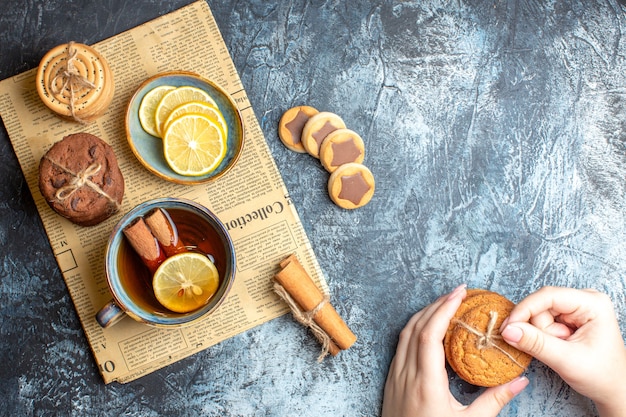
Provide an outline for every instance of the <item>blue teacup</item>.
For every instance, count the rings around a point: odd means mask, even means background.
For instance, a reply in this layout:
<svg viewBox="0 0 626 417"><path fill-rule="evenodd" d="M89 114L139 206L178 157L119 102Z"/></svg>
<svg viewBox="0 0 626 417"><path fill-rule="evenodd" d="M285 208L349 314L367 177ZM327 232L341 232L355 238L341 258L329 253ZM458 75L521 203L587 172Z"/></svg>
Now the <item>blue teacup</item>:
<svg viewBox="0 0 626 417"><path fill-rule="evenodd" d="M231 287L235 277L236 263L234 246L231 238L222 222L208 209L193 201L175 198L161 198L145 202L132 209L118 222L109 238L105 258L105 269L108 285L113 297L96 315L97 322L103 327L111 326L126 316L130 317L139 322L158 327L178 327L191 324L208 316L223 302ZM151 284L152 275L126 239L123 230L139 217L145 215L157 208L165 209L176 226L180 239L189 250L205 254L214 262L219 272L220 282L216 292L205 305L196 310L186 313L177 313L169 310L160 304L154 295Z"/></svg>

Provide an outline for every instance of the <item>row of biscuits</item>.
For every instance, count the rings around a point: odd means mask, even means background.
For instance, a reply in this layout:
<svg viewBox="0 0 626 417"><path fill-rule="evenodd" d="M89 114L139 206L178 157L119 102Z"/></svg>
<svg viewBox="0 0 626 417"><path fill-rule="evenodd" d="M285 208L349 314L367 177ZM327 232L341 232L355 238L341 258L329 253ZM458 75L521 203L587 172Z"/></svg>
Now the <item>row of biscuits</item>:
<svg viewBox="0 0 626 417"><path fill-rule="evenodd" d="M286 111L280 119L278 132L281 142L290 150L301 153L306 153L318 159L327 171L331 174L328 181L328 190L331 200L340 207L347 209L354 209L366 205L372 198L375 188L375 181L372 172L363 164L365 153L365 148L363 140L359 134L348 128L342 118L332 112L321 112L310 106L296 106Z"/></svg>

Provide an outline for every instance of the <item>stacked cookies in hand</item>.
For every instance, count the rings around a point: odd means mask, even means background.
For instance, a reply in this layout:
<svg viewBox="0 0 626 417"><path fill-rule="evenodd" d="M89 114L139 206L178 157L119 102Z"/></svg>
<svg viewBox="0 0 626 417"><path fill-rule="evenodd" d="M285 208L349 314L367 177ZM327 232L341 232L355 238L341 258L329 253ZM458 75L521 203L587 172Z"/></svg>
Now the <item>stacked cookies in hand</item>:
<svg viewBox="0 0 626 417"><path fill-rule="evenodd" d="M507 344L500 335L499 329L514 307L514 303L498 293L482 289L467 289L467 296L458 309L448 328L444 341L445 356L452 369L464 380L477 386L490 387L506 383L523 373L532 360L531 356Z"/></svg>
<svg viewBox="0 0 626 417"><path fill-rule="evenodd" d="M375 181L372 172L363 164L365 153L364 143L360 135L352 130L347 128L345 122L336 114L329 112L321 112L311 106L297 106L286 111L280 119L278 133L282 143L290 150L301 153L307 153L318 159L330 175L328 182L328 190L331 200L340 207L347 209L354 209L366 205L372 198L375 188Z"/></svg>

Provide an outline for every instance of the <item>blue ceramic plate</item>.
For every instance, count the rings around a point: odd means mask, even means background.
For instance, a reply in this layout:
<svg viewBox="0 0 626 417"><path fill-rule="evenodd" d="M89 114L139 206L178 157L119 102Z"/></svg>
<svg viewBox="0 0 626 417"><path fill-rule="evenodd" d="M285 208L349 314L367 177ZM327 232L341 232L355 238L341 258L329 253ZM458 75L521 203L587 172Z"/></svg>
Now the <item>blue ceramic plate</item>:
<svg viewBox="0 0 626 417"><path fill-rule="evenodd" d="M242 119L238 109L235 103L228 93L212 82L190 72L171 72L157 75L146 80L135 93L128 104L125 121L127 138L131 149L137 158L147 169L163 179L182 184L199 184L214 180L225 174L237 161L243 148L244 134ZM142 128L138 115L139 106L145 94L153 88L161 85L182 86L194 86L207 92L216 102L228 125L227 152L223 161L213 172L200 176L185 176L177 173L171 169L164 158L162 140L149 134Z"/></svg>

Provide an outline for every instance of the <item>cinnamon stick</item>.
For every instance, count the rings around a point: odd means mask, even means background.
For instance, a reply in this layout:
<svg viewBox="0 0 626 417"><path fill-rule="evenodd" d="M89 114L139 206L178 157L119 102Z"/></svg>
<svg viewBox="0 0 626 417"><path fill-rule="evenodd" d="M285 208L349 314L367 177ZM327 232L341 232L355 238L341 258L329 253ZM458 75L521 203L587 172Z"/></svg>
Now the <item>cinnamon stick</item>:
<svg viewBox="0 0 626 417"><path fill-rule="evenodd" d="M167 257L183 252L188 250L180 239L176 226L167 211L161 208L156 208L145 215L144 218L150 230L160 244Z"/></svg>
<svg viewBox="0 0 626 417"><path fill-rule="evenodd" d="M129 242L135 251L149 270L153 274L161 263L166 259L166 255L160 246L157 240L150 230L142 217L139 217L123 229L123 232Z"/></svg>
<svg viewBox="0 0 626 417"><path fill-rule="evenodd" d="M329 352L334 355L340 350L347 349L355 342L357 338L315 284L299 262L296 256L292 254L280 263L281 270L273 277L288 293L304 312L314 312L313 319L318 326L328 335L332 342L329 348Z"/></svg>

